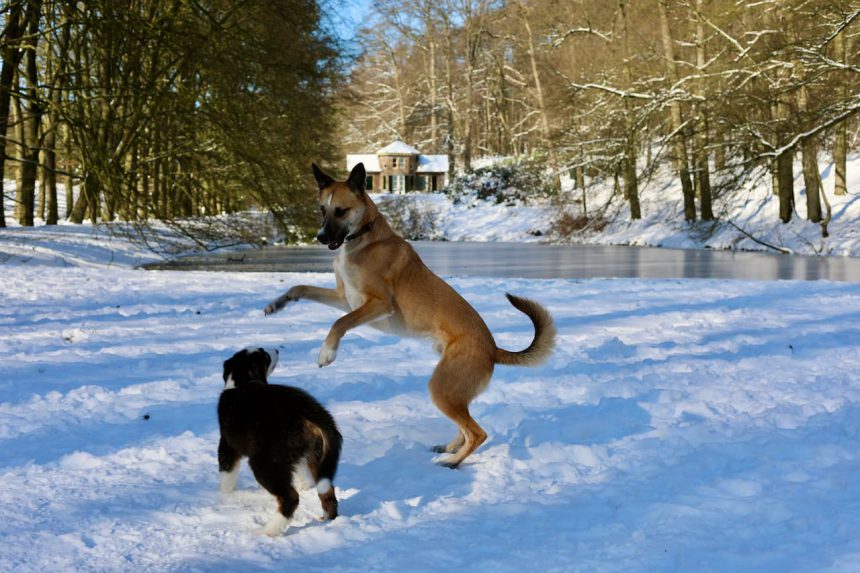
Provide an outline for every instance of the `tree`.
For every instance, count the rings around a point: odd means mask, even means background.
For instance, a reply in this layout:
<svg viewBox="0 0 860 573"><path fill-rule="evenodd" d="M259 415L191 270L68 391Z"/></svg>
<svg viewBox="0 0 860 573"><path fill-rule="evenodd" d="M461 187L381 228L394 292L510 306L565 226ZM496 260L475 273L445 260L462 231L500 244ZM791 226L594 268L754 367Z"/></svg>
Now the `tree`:
<svg viewBox="0 0 860 573"><path fill-rule="evenodd" d="M6 23L3 33L2 66L0 70L0 136L4 144L0 150L0 180L5 173L7 138L14 76L22 54L20 44L24 31L24 23L22 19L22 3L14 1L6 4L4 14ZM5 191L0 195L3 199L0 203L0 228L6 227L5 214Z"/></svg>
<svg viewBox="0 0 860 573"><path fill-rule="evenodd" d="M673 141L673 158L682 187L685 220L690 221L696 220L695 195L689 171L689 164L686 139L684 131L686 125L682 117L681 104L677 98L670 96L671 141ZM666 71L670 85L670 93L678 89L679 79L673 42L668 15L668 0L657 0L660 19L660 24Z"/></svg>
<svg viewBox="0 0 860 573"><path fill-rule="evenodd" d="M271 0L263 4L231 0L216 3L143 0L125 4L107 0L68 2L26 0L6 2L2 69L0 78L0 136L14 127L21 133L10 139L23 151L3 156L2 172L8 176L14 168L19 175L18 213L21 224L32 224L35 181L41 179L44 199L39 201L48 223L56 222L56 176L64 177L71 222L157 217L181 226L184 218L246 209L255 205L270 209L291 233L310 228L313 196L306 192L307 164L334 155L334 94L339 90L344 60L338 54L338 41L326 29L316 0ZM21 108L17 126L9 121L11 110ZM82 189L76 198L72 193L73 182Z"/></svg>

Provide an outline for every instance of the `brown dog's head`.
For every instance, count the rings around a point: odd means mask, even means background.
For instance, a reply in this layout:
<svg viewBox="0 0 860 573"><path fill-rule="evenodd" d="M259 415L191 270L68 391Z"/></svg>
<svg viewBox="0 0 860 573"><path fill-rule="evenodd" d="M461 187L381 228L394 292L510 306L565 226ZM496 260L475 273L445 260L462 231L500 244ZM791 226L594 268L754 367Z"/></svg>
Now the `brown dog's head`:
<svg viewBox="0 0 860 573"><path fill-rule="evenodd" d="M319 186L319 205L323 221L316 239L332 250L336 250L353 235L359 232L368 220L372 220L373 203L365 192L365 184L366 172L363 163L359 163L353 168L346 182L338 182L321 170L316 164L312 164L313 174Z"/></svg>

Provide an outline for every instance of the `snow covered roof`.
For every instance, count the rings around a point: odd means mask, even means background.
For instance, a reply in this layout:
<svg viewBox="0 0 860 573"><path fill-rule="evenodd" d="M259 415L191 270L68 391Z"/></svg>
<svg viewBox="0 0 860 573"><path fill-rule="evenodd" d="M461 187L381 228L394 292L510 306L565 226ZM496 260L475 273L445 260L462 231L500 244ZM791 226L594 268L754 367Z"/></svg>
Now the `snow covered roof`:
<svg viewBox="0 0 860 573"><path fill-rule="evenodd" d="M448 155L419 155L418 162L417 173L447 173L449 168Z"/></svg>
<svg viewBox="0 0 860 573"><path fill-rule="evenodd" d="M376 154L349 154L346 156L347 170L350 171L359 163L363 163L366 171L369 173L377 173L381 171L379 160Z"/></svg>
<svg viewBox="0 0 860 573"><path fill-rule="evenodd" d="M377 155L421 155L418 150L398 139L388 145L377 151Z"/></svg>
<svg viewBox="0 0 860 573"><path fill-rule="evenodd" d="M435 173L447 173L449 168L448 155L418 155L418 166L416 172L420 174ZM372 174L381 172L381 168L378 156L375 154L348 154L346 157L346 167L349 172L359 163L363 163L367 172Z"/></svg>

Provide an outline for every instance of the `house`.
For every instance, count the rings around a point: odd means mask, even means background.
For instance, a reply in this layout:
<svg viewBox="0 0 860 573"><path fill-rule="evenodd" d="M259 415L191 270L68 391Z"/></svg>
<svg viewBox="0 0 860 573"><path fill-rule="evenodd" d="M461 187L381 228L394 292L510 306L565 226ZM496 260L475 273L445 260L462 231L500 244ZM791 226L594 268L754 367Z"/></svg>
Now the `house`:
<svg viewBox="0 0 860 573"><path fill-rule="evenodd" d="M416 149L399 140L395 141L379 150L374 154L348 154L346 158L347 170L351 171L353 167L359 163L363 163L367 174L366 190L373 192L405 193L411 191L419 191L430 192L440 190L446 186L449 164L447 155L423 155Z"/></svg>

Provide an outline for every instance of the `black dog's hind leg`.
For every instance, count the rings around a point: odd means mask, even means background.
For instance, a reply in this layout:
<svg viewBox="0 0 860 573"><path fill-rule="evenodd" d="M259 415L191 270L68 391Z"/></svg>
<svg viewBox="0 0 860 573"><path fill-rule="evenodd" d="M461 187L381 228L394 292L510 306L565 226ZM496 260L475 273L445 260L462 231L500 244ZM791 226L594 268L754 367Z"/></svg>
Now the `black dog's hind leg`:
<svg viewBox="0 0 860 573"><path fill-rule="evenodd" d="M276 513L269 520L260 532L272 537L282 534L287 528L299 502L299 494L293 486L292 481L293 468L279 464L275 464L253 457L248 461L257 481L268 491L276 497L278 508Z"/></svg>
<svg viewBox="0 0 860 573"><path fill-rule="evenodd" d="M220 479L220 491L224 493L229 493L235 490L236 488L240 466L241 455L225 441L222 437L219 443L218 452L218 456Z"/></svg>

